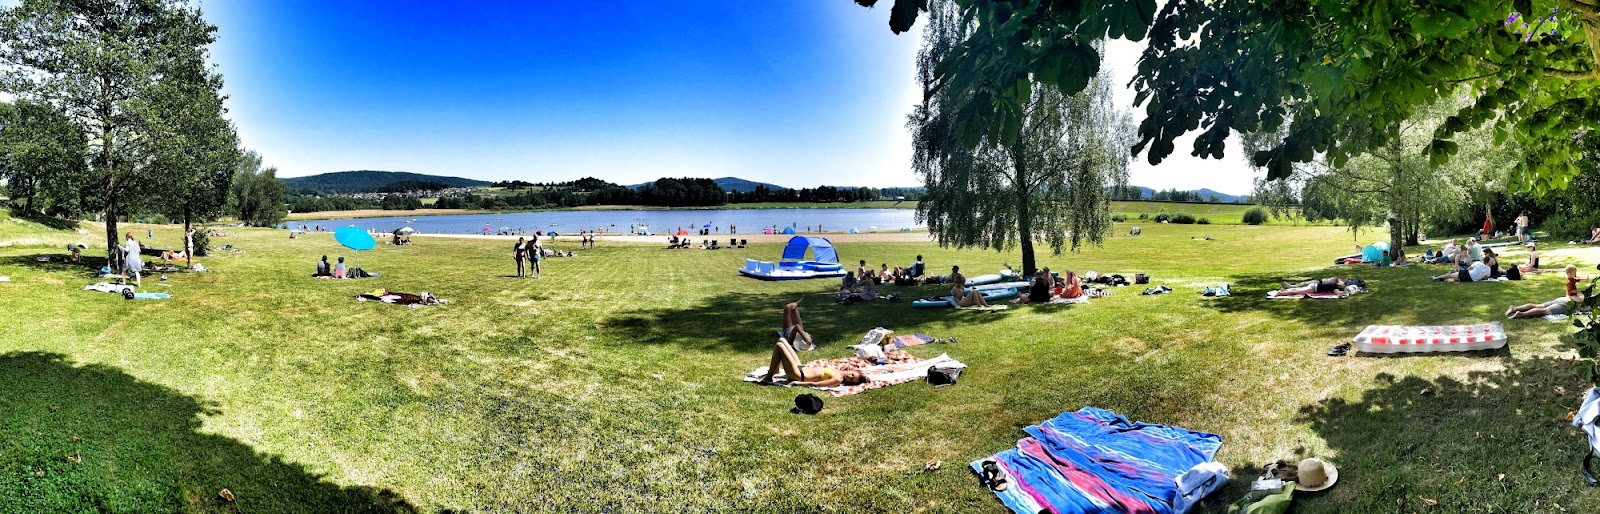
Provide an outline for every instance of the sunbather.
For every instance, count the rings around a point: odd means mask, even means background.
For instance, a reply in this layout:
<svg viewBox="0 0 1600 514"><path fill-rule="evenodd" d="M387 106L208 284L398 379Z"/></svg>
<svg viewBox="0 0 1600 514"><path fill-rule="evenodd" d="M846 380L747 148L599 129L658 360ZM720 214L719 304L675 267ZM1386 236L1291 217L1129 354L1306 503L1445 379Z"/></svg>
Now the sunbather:
<svg viewBox="0 0 1600 514"><path fill-rule="evenodd" d="M1582 244L1600 244L1600 225L1592 225L1589 238L1578 242Z"/></svg>
<svg viewBox="0 0 1600 514"><path fill-rule="evenodd" d="M1515 319L1540 317L1557 314L1568 314L1573 308L1574 304L1582 301L1583 297L1577 289L1578 280L1576 266L1568 265L1564 270L1566 274L1565 289L1566 295L1540 304L1527 304L1510 307L1505 314L1508 318Z"/></svg>
<svg viewBox="0 0 1600 514"><path fill-rule="evenodd" d="M964 279L959 280L953 280L952 297L955 300L958 307L990 307L987 303L980 292L975 290L967 290L964 285Z"/></svg>
<svg viewBox="0 0 1600 514"><path fill-rule="evenodd" d="M1319 280L1313 280L1296 284L1283 283L1281 288L1275 292L1274 296L1301 296L1316 294L1344 293L1351 286L1364 286L1364 281L1358 278L1352 277L1348 278L1327 278Z"/></svg>
<svg viewBox="0 0 1600 514"><path fill-rule="evenodd" d="M781 338L790 341L798 341L808 348L813 346L812 336L804 330L798 308L804 297L793 302L785 305L783 313L781 328L779 334Z"/></svg>
<svg viewBox="0 0 1600 514"><path fill-rule="evenodd" d="M864 383L866 378L858 371L841 371L833 367L821 366L815 367L803 366L788 341L780 338L775 344L767 374L761 378L761 383L771 383L779 370L783 371L788 380L788 385L819 387L831 387Z"/></svg>
<svg viewBox="0 0 1600 514"><path fill-rule="evenodd" d="M332 278L332 273L331 268L326 255L323 255L320 261L318 261L316 271L313 276L319 278Z"/></svg>
<svg viewBox="0 0 1600 514"><path fill-rule="evenodd" d="M1535 243L1529 242L1526 246L1528 253L1528 261L1517 266L1522 273L1539 273L1539 257L1537 252Z"/></svg>
<svg viewBox="0 0 1600 514"><path fill-rule="evenodd" d="M1488 279L1492 271L1487 262L1481 260L1472 262L1467 268L1432 277L1433 280L1448 282L1469 282L1480 281Z"/></svg>

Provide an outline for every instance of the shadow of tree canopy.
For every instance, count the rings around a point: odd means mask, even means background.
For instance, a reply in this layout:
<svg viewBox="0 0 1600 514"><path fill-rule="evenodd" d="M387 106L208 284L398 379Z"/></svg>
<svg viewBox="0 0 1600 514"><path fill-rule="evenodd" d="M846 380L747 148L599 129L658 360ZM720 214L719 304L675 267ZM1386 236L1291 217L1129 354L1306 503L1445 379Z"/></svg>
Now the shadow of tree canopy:
<svg viewBox="0 0 1600 514"><path fill-rule="evenodd" d="M1296 320L1319 326L1356 327L1374 324L1430 325L1503 321L1502 311L1510 305L1543 302L1563 295L1560 283L1543 277L1535 280L1465 283L1432 282L1428 277L1450 271L1448 267L1416 265L1399 268L1380 269L1369 266L1346 265L1331 267L1311 272L1297 272L1296 276L1277 274L1249 274L1235 276L1231 296L1225 300L1206 304L1223 312L1262 312L1279 319ZM1369 292L1338 300L1314 299L1268 299L1266 293L1280 288L1283 281L1293 282L1330 277L1361 277L1369 284ZM1461 308L1442 308L1451 305Z"/></svg>
<svg viewBox="0 0 1600 514"><path fill-rule="evenodd" d="M202 415L216 414L215 407L104 365L75 366L59 354L27 352L0 355L0 479L0 512L351 512L410 513L418 510L391 491L365 487L343 487L328 482L298 465L261 453L234 439L200 432ZM237 498L231 504L218 496L227 487Z"/></svg>
<svg viewBox="0 0 1600 514"><path fill-rule="evenodd" d="M600 322L601 329L617 333L620 339L653 344L674 344L689 348L769 351L779 332L784 305L802 298L801 315L804 327L819 347L855 344L867 328L880 326L909 334L908 327L972 325L998 321L1008 315L1007 311L990 312L947 308L912 308L912 302L919 298L949 294L949 288L941 286L883 286L878 289L879 300L843 305L836 303L834 292L751 292L733 291L711 296L687 308L667 307L613 313ZM892 303L881 296L898 293L901 299ZM1004 300L993 303L1014 309L1019 307Z"/></svg>
<svg viewBox="0 0 1600 514"><path fill-rule="evenodd" d="M1298 419L1320 435L1334 453L1341 478L1336 488L1296 501L1296 512L1420 512L1432 509L1431 499L1441 511L1520 512L1556 512L1600 501L1600 490L1586 487L1577 471L1588 442L1582 433L1564 421L1570 409L1576 409L1587 386L1578 379L1574 360L1542 357L1509 362L1504 370L1471 372L1466 379L1376 376L1379 386L1364 392L1359 402L1335 398L1301 408Z"/></svg>
<svg viewBox="0 0 1600 514"><path fill-rule="evenodd" d="M58 272L75 272L95 274L109 262L105 255L93 256L85 253L80 256L80 263L73 263L62 261L66 253L59 250L55 253L48 253L40 255L16 255L0 257L0 264L29 268L41 271ZM41 256L51 257L50 261L42 262L35 259Z"/></svg>

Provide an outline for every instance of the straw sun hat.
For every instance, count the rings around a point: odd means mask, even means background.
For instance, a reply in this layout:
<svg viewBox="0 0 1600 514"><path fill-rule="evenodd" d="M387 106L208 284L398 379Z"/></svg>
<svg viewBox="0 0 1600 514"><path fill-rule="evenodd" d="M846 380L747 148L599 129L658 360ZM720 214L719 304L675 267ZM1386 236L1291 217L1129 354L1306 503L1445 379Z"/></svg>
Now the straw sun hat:
<svg viewBox="0 0 1600 514"><path fill-rule="evenodd" d="M1332 463L1313 458L1309 458L1300 462L1298 466L1298 478L1295 490L1305 492L1315 492L1325 490L1332 486L1338 481L1339 475L1337 468Z"/></svg>

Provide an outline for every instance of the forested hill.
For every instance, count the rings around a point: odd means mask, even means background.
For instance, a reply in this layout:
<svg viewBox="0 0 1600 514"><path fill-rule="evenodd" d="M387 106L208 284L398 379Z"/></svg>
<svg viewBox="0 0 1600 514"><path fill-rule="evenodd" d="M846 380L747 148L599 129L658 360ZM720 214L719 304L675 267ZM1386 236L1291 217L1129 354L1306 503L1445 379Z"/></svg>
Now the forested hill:
<svg viewBox="0 0 1600 514"><path fill-rule="evenodd" d="M430 182L439 183L452 187L489 186L491 182L455 177L449 177L403 172L361 170L327 173L302 177L294 177L281 179L289 189L313 190L323 193L364 193L377 192L386 185L401 181Z"/></svg>

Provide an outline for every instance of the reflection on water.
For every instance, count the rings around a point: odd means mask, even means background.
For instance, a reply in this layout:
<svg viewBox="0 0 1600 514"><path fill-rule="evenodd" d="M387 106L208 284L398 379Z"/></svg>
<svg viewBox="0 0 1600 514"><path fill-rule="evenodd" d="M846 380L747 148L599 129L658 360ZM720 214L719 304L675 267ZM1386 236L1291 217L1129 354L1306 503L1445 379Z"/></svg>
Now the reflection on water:
<svg viewBox="0 0 1600 514"><path fill-rule="evenodd" d="M668 234L681 229L695 234L703 228L713 234L741 233L758 234L766 230L781 231L787 227L800 234L810 231L845 232L855 229L861 232L895 232L907 228L923 228L914 222L914 211L909 209L796 209L655 210L611 210L559 211L417 216L404 216L404 211L394 211L401 216L390 217L334 220L306 220L283 223L284 228L321 227L327 230L351 225L379 232L391 232L402 227L410 227L419 233L531 233L537 231L565 233L576 233L581 230L620 233L648 231L652 234Z"/></svg>

